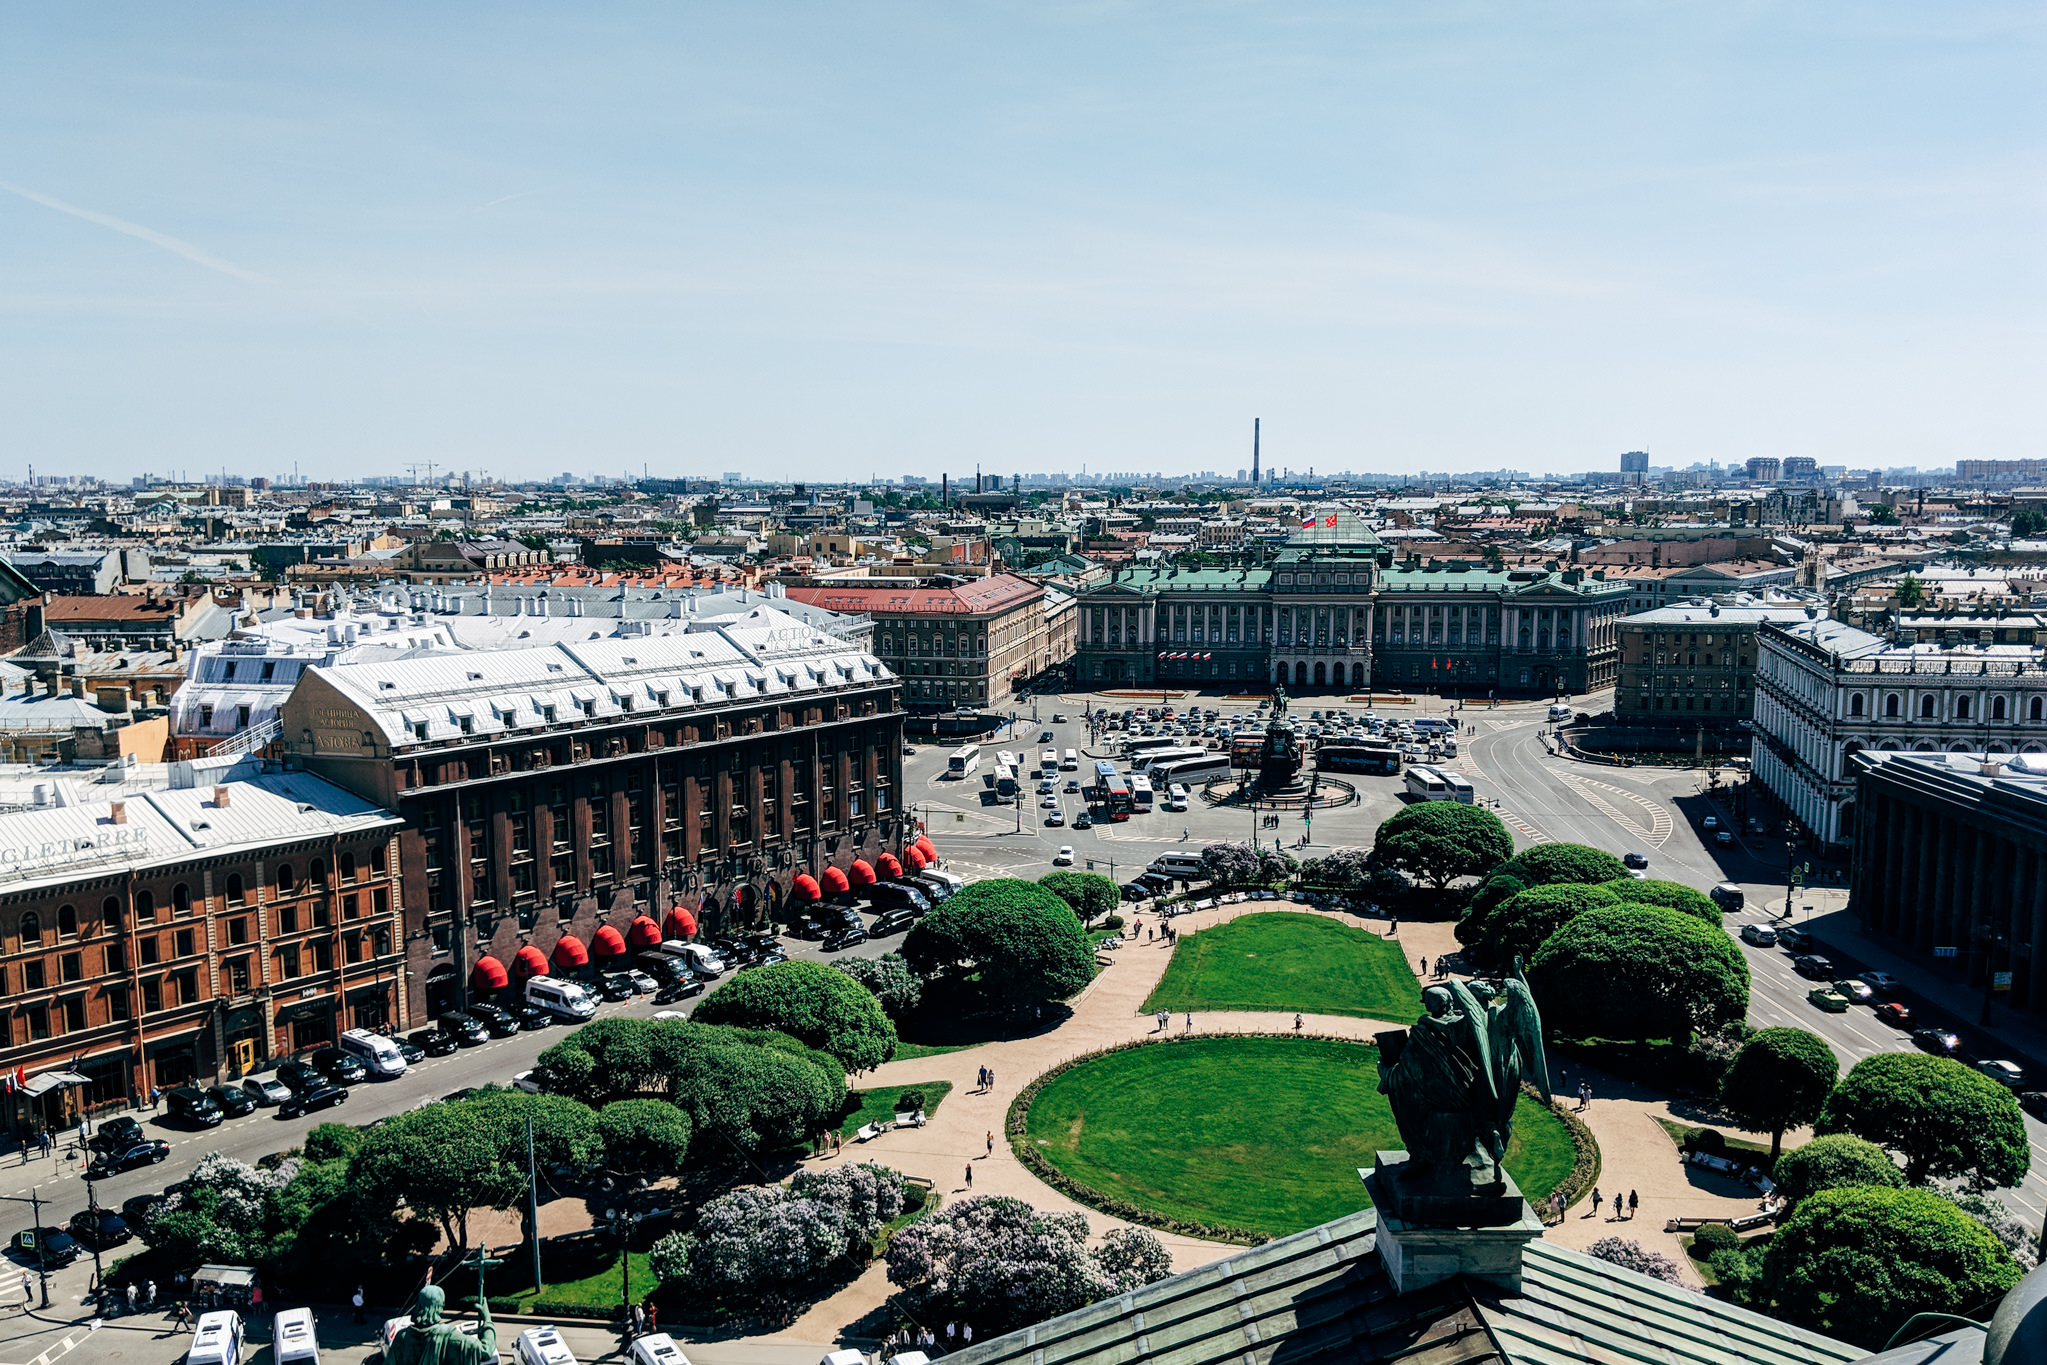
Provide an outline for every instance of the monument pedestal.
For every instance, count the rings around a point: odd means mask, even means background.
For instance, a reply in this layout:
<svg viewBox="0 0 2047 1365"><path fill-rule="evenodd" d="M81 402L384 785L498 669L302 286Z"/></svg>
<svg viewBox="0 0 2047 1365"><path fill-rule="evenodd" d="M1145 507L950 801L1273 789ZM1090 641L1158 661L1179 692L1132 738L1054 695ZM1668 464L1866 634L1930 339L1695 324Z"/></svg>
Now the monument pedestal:
<svg viewBox="0 0 2047 1365"><path fill-rule="evenodd" d="M1378 1227L1376 1247L1397 1293L1407 1293L1464 1274L1518 1294L1521 1290L1521 1260L1526 1243L1541 1236L1544 1228L1510 1177L1469 1198L1404 1190L1400 1184L1409 1164L1406 1151L1380 1151L1373 1171L1358 1171L1376 1208Z"/></svg>

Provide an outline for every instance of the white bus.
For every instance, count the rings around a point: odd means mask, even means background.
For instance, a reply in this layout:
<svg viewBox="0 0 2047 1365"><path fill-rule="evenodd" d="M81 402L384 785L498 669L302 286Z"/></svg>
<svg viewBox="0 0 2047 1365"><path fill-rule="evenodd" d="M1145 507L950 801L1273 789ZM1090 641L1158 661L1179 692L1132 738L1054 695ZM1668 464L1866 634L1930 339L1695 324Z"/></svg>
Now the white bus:
<svg viewBox="0 0 2047 1365"><path fill-rule="evenodd" d="M1144 775L1132 775L1129 780L1134 810L1139 813L1148 813L1153 810L1154 792L1152 784Z"/></svg>
<svg viewBox="0 0 2047 1365"><path fill-rule="evenodd" d="M1171 747L1182 747L1185 737L1172 735L1156 735L1131 739L1124 746L1126 755L1133 757L1146 751Z"/></svg>
<svg viewBox="0 0 2047 1365"><path fill-rule="evenodd" d="M1425 801L1452 800L1454 796L1446 779L1440 771L1427 765L1413 765L1406 768L1405 779L1407 793L1416 799Z"/></svg>
<svg viewBox="0 0 2047 1365"><path fill-rule="evenodd" d="M1019 790L1017 769L1012 765L998 765L995 775L995 789L999 798L1005 802L1017 798Z"/></svg>
<svg viewBox="0 0 2047 1365"><path fill-rule="evenodd" d="M1214 780L1228 778L1232 771L1229 754L1212 753L1200 756L1181 759L1168 763L1155 763L1146 770L1148 779L1154 784L1180 784L1192 789Z"/></svg>
<svg viewBox="0 0 2047 1365"><path fill-rule="evenodd" d="M1040 753L1040 770L1049 773L1059 771L1059 752L1055 749L1047 748Z"/></svg>
<svg viewBox="0 0 2047 1365"><path fill-rule="evenodd" d="M997 762L998 767L1012 768L1016 766L1018 761L1016 754L1006 750L998 751Z"/></svg>
<svg viewBox="0 0 2047 1365"><path fill-rule="evenodd" d="M970 744L963 747L951 754L948 761L948 776L955 780L962 780L975 774L978 770L981 753L979 746Z"/></svg>
<svg viewBox="0 0 2047 1365"><path fill-rule="evenodd" d="M1210 752L1199 746L1181 746L1150 750L1132 757L1130 767L1133 772L1148 773L1165 765L1208 756Z"/></svg>
<svg viewBox="0 0 2047 1365"><path fill-rule="evenodd" d="M1450 799L1463 804L1475 804L1475 793L1471 783L1462 775L1442 770L1442 776L1451 791Z"/></svg>

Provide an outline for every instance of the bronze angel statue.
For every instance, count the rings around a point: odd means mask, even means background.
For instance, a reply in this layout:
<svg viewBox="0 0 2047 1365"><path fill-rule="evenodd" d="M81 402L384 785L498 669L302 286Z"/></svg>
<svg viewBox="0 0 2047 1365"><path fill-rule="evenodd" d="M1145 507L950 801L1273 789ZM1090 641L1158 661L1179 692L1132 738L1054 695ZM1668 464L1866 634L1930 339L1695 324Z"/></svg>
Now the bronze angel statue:
<svg viewBox="0 0 2047 1365"><path fill-rule="evenodd" d="M1524 1082L1534 1085L1546 1103L1551 1099L1539 1015L1517 957L1513 974L1497 983L1453 981L1424 990L1425 1013L1409 1032L1380 1034L1380 1090L1386 1094L1409 1157L1408 1179L1462 1192L1478 1187L1500 1188L1504 1178L1502 1166L1512 1134L1513 1112Z"/></svg>

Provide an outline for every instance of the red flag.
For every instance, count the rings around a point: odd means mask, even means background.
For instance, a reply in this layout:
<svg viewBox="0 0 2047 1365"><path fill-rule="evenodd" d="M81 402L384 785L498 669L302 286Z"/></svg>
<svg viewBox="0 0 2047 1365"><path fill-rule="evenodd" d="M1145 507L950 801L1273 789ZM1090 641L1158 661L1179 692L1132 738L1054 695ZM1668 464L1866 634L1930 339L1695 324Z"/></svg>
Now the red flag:
<svg viewBox="0 0 2047 1365"><path fill-rule="evenodd" d="M26 1080L25 1069L25 1065L18 1065L14 1073L14 1083L17 1088L25 1088Z"/></svg>
<svg viewBox="0 0 2047 1365"><path fill-rule="evenodd" d="M1324 525L1332 528L1337 525L1337 514L1331 513L1324 519Z"/></svg>

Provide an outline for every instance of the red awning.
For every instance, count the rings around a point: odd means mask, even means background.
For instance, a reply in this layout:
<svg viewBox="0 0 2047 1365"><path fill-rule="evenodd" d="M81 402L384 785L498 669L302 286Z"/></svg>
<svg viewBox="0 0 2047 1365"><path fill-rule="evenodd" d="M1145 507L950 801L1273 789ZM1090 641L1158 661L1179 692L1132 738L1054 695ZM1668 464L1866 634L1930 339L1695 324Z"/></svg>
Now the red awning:
<svg viewBox="0 0 2047 1365"><path fill-rule="evenodd" d="M608 925L598 927L593 937L592 952L599 957L617 957L626 955L627 946L623 936L617 928Z"/></svg>
<svg viewBox="0 0 2047 1365"><path fill-rule="evenodd" d="M649 948L658 947L662 938L659 926L650 918L644 915L635 918L627 930L627 937L631 945L637 948Z"/></svg>
<svg viewBox="0 0 2047 1365"><path fill-rule="evenodd" d="M572 934L563 934L558 940L551 954L553 964L558 967L571 968L586 965L589 959L589 954L581 940Z"/></svg>
<svg viewBox="0 0 2047 1365"><path fill-rule="evenodd" d="M921 870L931 861L914 844L905 849L905 855L913 870Z"/></svg>
<svg viewBox="0 0 2047 1365"><path fill-rule="evenodd" d="M790 888L790 896L792 900L807 900L814 901L821 898L822 893L817 879L806 873L799 873L792 880Z"/></svg>
<svg viewBox="0 0 2047 1365"><path fill-rule="evenodd" d="M492 956L486 955L479 959L472 970L470 981L472 988L492 990L500 989L508 984L509 976L505 966Z"/></svg>
<svg viewBox="0 0 2047 1365"><path fill-rule="evenodd" d="M877 880L873 866L864 859L857 859L849 866L848 873L851 884L855 886L870 886L875 884Z"/></svg>
<svg viewBox="0 0 2047 1365"><path fill-rule="evenodd" d="M884 851L876 860L877 871L884 877L897 880L903 876L902 864L895 856Z"/></svg>
<svg viewBox="0 0 2047 1365"><path fill-rule="evenodd" d="M545 954L535 946L528 944L520 948L514 959L513 968L521 978L546 975L548 970L548 960Z"/></svg>
<svg viewBox="0 0 2047 1365"><path fill-rule="evenodd" d="M920 835L915 842L914 846L924 854L928 860L935 861L937 857L935 847L926 835Z"/></svg>
<svg viewBox="0 0 2047 1365"><path fill-rule="evenodd" d="M846 873L835 867L827 867L822 874L822 887L825 892L831 894L840 894L848 891L850 886Z"/></svg>
<svg viewBox="0 0 2047 1365"><path fill-rule="evenodd" d="M698 924L695 916L681 904L674 904L664 918L663 933L665 938L692 939L697 932Z"/></svg>

